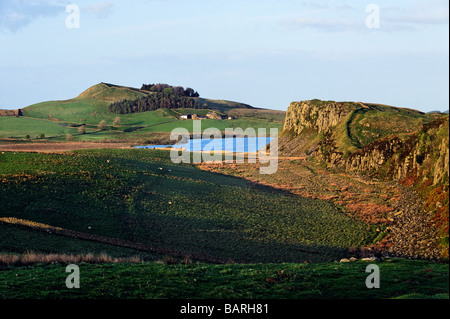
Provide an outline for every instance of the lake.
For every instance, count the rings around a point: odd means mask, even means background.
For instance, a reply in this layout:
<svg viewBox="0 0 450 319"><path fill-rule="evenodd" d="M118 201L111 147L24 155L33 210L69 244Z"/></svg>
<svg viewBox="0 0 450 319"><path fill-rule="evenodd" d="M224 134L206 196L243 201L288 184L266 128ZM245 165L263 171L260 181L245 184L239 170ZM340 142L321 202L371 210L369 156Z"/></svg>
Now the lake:
<svg viewBox="0 0 450 319"><path fill-rule="evenodd" d="M237 137L233 138L209 139L190 139L186 144L177 145L177 148L183 148L189 151L226 151L239 153L252 152L256 152L263 148L271 142L275 138L271 137ZM143 149L147 149L164 148L172 147L175 145L149 145L145 146L135 146L135 148Z"/></svg>

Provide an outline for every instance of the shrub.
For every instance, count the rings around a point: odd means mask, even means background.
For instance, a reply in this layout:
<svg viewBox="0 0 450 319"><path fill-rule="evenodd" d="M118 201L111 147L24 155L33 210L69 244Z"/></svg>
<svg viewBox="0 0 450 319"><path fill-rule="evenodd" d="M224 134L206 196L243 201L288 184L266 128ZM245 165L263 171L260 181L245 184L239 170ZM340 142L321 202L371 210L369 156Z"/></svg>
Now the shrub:
<svg viewBox="0 0 450 319"><path fill-rule="evenodd" d="M120 126L121 122L121 118L120 117L116 117L113 123L114 126Z"/></svg>
<svg viewBox="0 0 450 319"><path fill-rule="evenodd" d="M68 264L73 263L77 264L82 262L87 263L122 263L126 262L131 263L139 263L142 261L140 257L136 256L125 258L114 258L104 253L97 255L91 253L74 255L66 254L50 254L28 251L23 254L14 254L0 253L0 266L24 266L36 264L51 264L55 263Z"/></svg>
<svg viewBox="0 0 450 319"><path fill-rule="evenodd" d="M104 131L106 128L106 122L107 121L103 120L99 123L98 127L100 131Z"/></svg>
<svg viewBox="0 0 450 319"><path fill-rule="evenodd" d="M165 255L163 261L164 264L169 265L173 265L177 263L176 259L173 257L169 255Z"/></svg>

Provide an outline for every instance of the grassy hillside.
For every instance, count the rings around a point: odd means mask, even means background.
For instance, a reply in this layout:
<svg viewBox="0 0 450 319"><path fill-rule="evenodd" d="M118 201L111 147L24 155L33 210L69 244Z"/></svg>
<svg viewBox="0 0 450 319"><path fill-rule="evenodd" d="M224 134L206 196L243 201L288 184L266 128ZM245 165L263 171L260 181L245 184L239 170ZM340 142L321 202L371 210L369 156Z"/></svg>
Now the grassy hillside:
<svg viewBox="0 0 450 319"><path fill-rule="evenodd" d="M448 299L448 282L449 276L448 265L421 261L398 260L394 259L376 263L380 270L380 289L368 289L365 285L366 278L369 274L365 272L368 262L303 264L280 264L228 265L188 264L166 265L154 263L132 264L80 264L81 277L80 289L67 289L64 283L67 275L64 264L41 265L0 270L0 299L22 299L26 298L41 299L69 299L73 298L92 299L187 299L194 304L196 299L271 299L378 299L382 298L415 299L427 298L440 299ZM180 307L169 307L165 309L167 317L177 317ZM283 309L269 308L269 313L284 313Z"/></svg>
<svg viewBox="0 0 450 319"><path fill-rule="evenodd" d="M214 109L224 113L226 113L231 110L238 109L254 109L252 106L242 103L232 101L222 100L207 99L203 98L198 98L198 101L200 105L206 108Z"/></svg>
<svg viewBox="0 0 450 319"><path fill-rule="evenodd" d="M75 98L61 101L51 101L34 104L23 109L23 117L0 117L0 138L20 139L18 140L33 139L43 134L48 139L55 141L64 141L69 134L72 140L81 141L112 140L157 143L162 140L166 143L170 142L168 136L172 129L178 127L184 127L192 131L192 120L184 121L179 119L182 113L194 113L203 116L212 110L217 110L221 112L230 112L238 118L230 121L210 120L203 120L204 127L215 127L220 129L240 127L244 129L248 127L261 128L282 128L285 112L257 109L241 103L198 98L205 109L194 110L190 109L159 109L155 111L127 114L116 114L109 112L108 106L112 103L126 99L133 100L146 95L154 94L153 92L104 83L100 83L91 87ZM86 134L80 134L76 127L85 123ZM100 131L99 126L100 121L106 121L106 130ZM234 109L244 110L254 110L250 113L233 112ZM116 119L120 119L120 124L114 125ZM165 138L160 137L165 134Z"/></svg>
<svg viewBox="0 0 450 319"><path fill-rule="evenodd" d="M128 149L79 150L65 154L0 152L0 298L280 298L448 298L448 264L392 259L375 262L381 267L382 289L366 289L366 262L339 263L334 261L362 252L374 254L370 249L381 242L387 228L382 223L398 213L390 207L389 196L397 195L387 184L373 183L350 174L330 173L329 168L312 160L299 168L301 159L281 159L278 173L263 178L245 165L228 167L237 171L236 176L253 177L247 180L204 170L201 166L172 164L167 151ZM166 109L126 115L110 114L107 109L110 100L150 93L136 89L100 84L71 100L40 103L24 110L25 118L0 117L0 136L25 141L44 133L47 141L63 141L69 133L76 140L146 140L177 127L192 129L192 121L179 120L179 111ZM320 147L323 141L330 141L331 150L361 150L382 137L388 138L394 131L405 141L414 137L421 152L427 148L434 148L440 154L442 148L431 129L416 135L410 131L440 115L425 115L419 112L372 104L346 103L356 107L343 116L331 132L314 130L318 127L325 128L331 116L304 116L317 122L317 127L311 126L297 136L290 131L283 137L295 144L308 135L307 148ZM281 127L284 112L247 108L223 109L228 102L214 101L223 111L239 118L231 121L203 120L201 126L223 129L227 127ZM64 288L64 262L51 264L53 258L67 258L66 254L85 257L93 262L102 261L105 253L112 258L137 258L145 263L78 263L83 270L82 289L74 291ZM440 186L432 191L428 204L438 211L438 223L448 216L448 193ZM44 263L33 264L31 252L44 255ZM86 133L82 135L73 124L85 123ZM24 264L8 265L1 261L21 259ZM100 130L97 125L102 119L107 122L106 130ZM425 166L431 165L434 159L420 158ZM121 120L117 126L111 123L119 116ZM191 114L195 110L178 110ZM354 211L346 208L357 205ZM394 117L397 124L389 122Z"/></svg>
<svg viewBox="0 0 450 319"><path fill-rule="evenodd" d="M115 85L106 83L100 83L89 88L80 94L77 98L88 98L106 102L110 103L119 101L127 99L132 100L137 99L141 97L152 93L147 91L141 90L135 88Z"/></svg>
<svg viewBox="0 0 450 319"><path fill-rule="evenodd" d="M77 133L76 129L72 129L62 126L58 125L58 123L39 119L38 118L8 117L0 117L0 138L5 138L26 140L28 134L28 136L33 139L39 138L42 133L47 137L58 136L64 136L71 133Z"/></svg>
<svg viewBox="0 0 450 319"><path fill-rule="evenodd" d="M378 235L371 227L348 216L330 202L293 196L281 190L248 184L246 180L203 171L192 165L172 165L167 152L154 150L88 150L63 155L59 154L0 153L0 299L46 298L179 299L224 298L267 299L448 298L448 264L394 259L381 261L333 262L347 255L349 249L375 242ZM75 262L82 270L81 289L70 290L65 287L65 265L79 259L83 255L85 262ZM380 268L382 289L366 289L365 282L368 275L365 270L368 263L376 263ZM108 258L138 258L146 262L105 262ZM217 260L233 260L239 263L217 264ZM35 263L39 253L43 255L43 261ZM137 244L147 244L156 249L151 250ZM198 263L197 255L204 261L214 263ZM125 246L128 241L137 246Z"/></svg>
<svg viewBox="0 0 450 319"><path fill-rule="evenodd" d="M353 145L360 148L380 138L393 134L406 134L419 130L424 124L433 120L435 116L417 111L413 110L373 104L366 104L371 108L365 109L358 109L349 120L347 124L349 134Z"/></svg>
<svg viewBox="0 0 450 319"><path fill-rule="evenodd" d="M133 88L114 85L110 84L101 83L91 87L75 98L62 101L52 101L35 104L27 107L23 110L25 116L30 117L48 119L52 119L57 121L76 122L84 122L90 124L98 124L99 120L103 119L111 123L119 115L108 112L108 105L113 102L121 101L126 99L130 100L134 100L146 95L150 95L155 93L148 91L140 90ZM202 98L199 98L201 104L205 109L218 110L222 112L231 110L235 108L252 108L252 107L241 103L226 101L219 101ZM129 120L124 123L133 124L133 120ZM204 113L204 110L195 110L195 112ZM177 114L180 111L175 110ZM128 114L131 115L139 115L137 114Z"/></svg>
<svg viewBox="0 0 450 319"><path fill-rule="evenodd" d="M189 165L174 165L168 157L169 153L164 151L134 150L92 150L76 152L72 155L9 153L0 154L0 176L1 180L0 217L13 217L74 231L153 245L167 249L182 250L185 255L200 253L215 257L245 262L280 262L331 261L346 255L348 248L371 243L377 234L372 234L366 225L353 219L326 201L287 196L282 191L255 186L250 187L245 180L209 173ZM43 244L22 238L0 245L3 251L39 250Z"/></svg>

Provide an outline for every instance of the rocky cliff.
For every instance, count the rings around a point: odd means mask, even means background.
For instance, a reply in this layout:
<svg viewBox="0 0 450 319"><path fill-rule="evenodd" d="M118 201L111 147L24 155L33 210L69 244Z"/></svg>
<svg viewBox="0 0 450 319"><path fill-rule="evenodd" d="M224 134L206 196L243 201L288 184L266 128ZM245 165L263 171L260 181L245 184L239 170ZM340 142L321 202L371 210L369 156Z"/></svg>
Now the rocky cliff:
<svg viewBox="0 0 450 319"><path fill-rule="evenodd" d="M430 241L440 241L441 247L440 254L448 259L448 215L449 161L449 116L442 114L426 114L412 110L370 104L312 100L313 101L292 102L288 109L283 133L280 140L280 153L284 155L308 155L320 160L333 168L364 175L381 180L398 182L417 192L422 202L422 206L416 205L417 210L406 217L404 223L398 228L400 237L409 238L407 233L417 233L419 228L424 233L431 233L430 224L439 235L427 239L426 245L430 245ZM410 251L417 248L411 248L407 240L402 242L401 249ZM427 226L418 220L426 220ZM361 145L361 141L367 141L366 145ZM429 218L424 218L424 214L430 214ZM422 245L420 249L427 247ZM433 251L433 255L439 254Z"/></svg>
<svg viewBox="0 0 450 319"><path fill-rule="evenodd" d="M313 100L309 101L292 102L289 107L286 113L285 122L282 133L280 137L280 153L283 155L290 155L301 156L310 155L318 151L320 143L324 141L324 136L330 137L336 127L345 122L348 117L361 106L359 104L351 102L338 102L330 101ZM346 141L346 138L341 139Z"/></svg>
<svg viewBox="0 0 450 319"><path fill-rule="evenodd" d="M448 128L449 130L449 119L447 115L446 117L435 120L425 125L420 130L405 137L401 138L395 135L375 141L356 151L349 154L345 157L338 155L330 156L336 164L344 167L348 171L356 171L388 179L400 180L413 175L417 178L425 178L429 179L433 185L448 179L449 141Z"/></svg>
<svg viewBox="0 0 450 319"><path fill-rule="evenodd" d="M385 107L381 110L375 107L358 102L341 102L313 100L291 103L287 111L282 137L281 150L284 155L297 155L302 151L307 155L314 155L334 166L345 168L345 170L386 177L399 180L413 173L423 175L425 166L428 175L432 170L432 179L434 183L440 181L448 170L448 115L433 116L418 112L413 114L409 110L400 116L403 123L398 122L398 107L390 109ZM365 123L365 129L361 131L356 130L357 124L355 114L359 114L361 110L372 112L360 121ZM361 147L356 141L364 140L360 135L374 135L375 130L379 138ZM399 126L403 127L403 131L397 131L395 135L389 133ZM384 135L379 130L380 123L385 126ZM391 115L397 117L390 120ZM408 121L402 119L409 116ZM413 125L407 125L410 121Z"/></svg>
<svg viewBox="0 0 450 319"><path fill-rule="evenodd" d="M317 132L324 132L335 126L352 111L358 109L358 104L350 102L340 102L328 101L313 100L309 101L292 102L287 110L285 122L283 130L285 131L289 131L297 135L302 133L303 130L311 129Z"/></svg>

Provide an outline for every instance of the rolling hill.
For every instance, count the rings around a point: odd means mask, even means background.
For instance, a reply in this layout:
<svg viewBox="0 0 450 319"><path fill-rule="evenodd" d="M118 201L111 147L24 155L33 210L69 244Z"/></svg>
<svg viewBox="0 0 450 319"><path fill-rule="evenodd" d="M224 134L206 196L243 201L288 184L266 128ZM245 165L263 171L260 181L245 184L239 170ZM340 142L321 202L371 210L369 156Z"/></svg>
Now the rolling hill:
<svg viewBox="0 0 450 319"><path fill-rule="evenodd" d="M65 141L68 134L72 140L83 141L111 140L150 143L169 143L168 137L173 128L182 127L192 130L192 122L181 120L180 115L184 113L200 113L215 112L232 115L236 118L231 121L208 119L202 121L205 127L215 127L221 130L230 127L240 127L244 129L250 127L282 128L285 112L256 108L242 103L196 97L190 98L198 102L202 109L175 109L161 108L153 111L125 114L117 114L110 112L109 107L111 103L127 100L131 101L155 94L154 92L123 86L105 83L99 83L89 88L73 99L42 102L22 108L22 117L0 116L0 137L15 140L30 140L39 138L49 141ZM100 130L99 126L100 121L106 121L106 130ZM77 128L83 124L85 128L85 134L80 134Z"/></svg>
<svg viewBox="0 0 450 319"><path fill-rule="evenodd" d="M407 213L400 212L397 219L400 225L394 235L393 248L412 256L424 256L448 259L448 241L449 133L449 115L442 113L424 113L414 110L383 105L366 103L311 100L312 101L292 102L288 110L280 144L280 152L287 156L297 155L309 156L325 163L330 170L335 170L348 174L361 174L375 181L393 181L410 188L419 194L422 203ZM414 206L409 202L408 207Z"/></svg>
<svg viewBox="0 0 450 319"><path fill-rule="evenodd" d="M230 164L207 168L208 164L174 164L164 150L120 149L96 149L51 153L8 151L0 153L0 298L62 298L78 296L90 298L222 298L226 297L265 298L448 298L448 265L428 260L399 260L391 256L446 260L442 247L448 244L448 164L448 116L367 103L323 101L293 102L286 113L249 107L234 102L199 99L210 107L198 110L169 109L127 114L111 114L108 109L110 102L139 98L154 93L100 82L71 100L45 102L26 107L21 117L9 116L0 117L0 133L13 137L10 142L33 140L35 135L44 134L43 141L65 140L68 135L81 140L148 140L166 136L173 127L189 127L193 122L179 119L181 113L215 111L234 116L236 120L204 120L205 125L220 127L284 127L280 142L280 164L276 174L263 176L256 172L260 163ZM83 286L88 288L70 296L57 272L65 275L63 265L74 262L83 266ZM416 215L410 199L389 183L375 181L394 176L406 187L415 187L426 204ZM383 289L369 290L365 284L367 262L379 265L383 272ZM394 244L379 254L387 238ZM108 122L103 131L98 126L100 121ZM82 123L87 133L77 132ZM44 277L45 285L34 279Z"/></svg>

